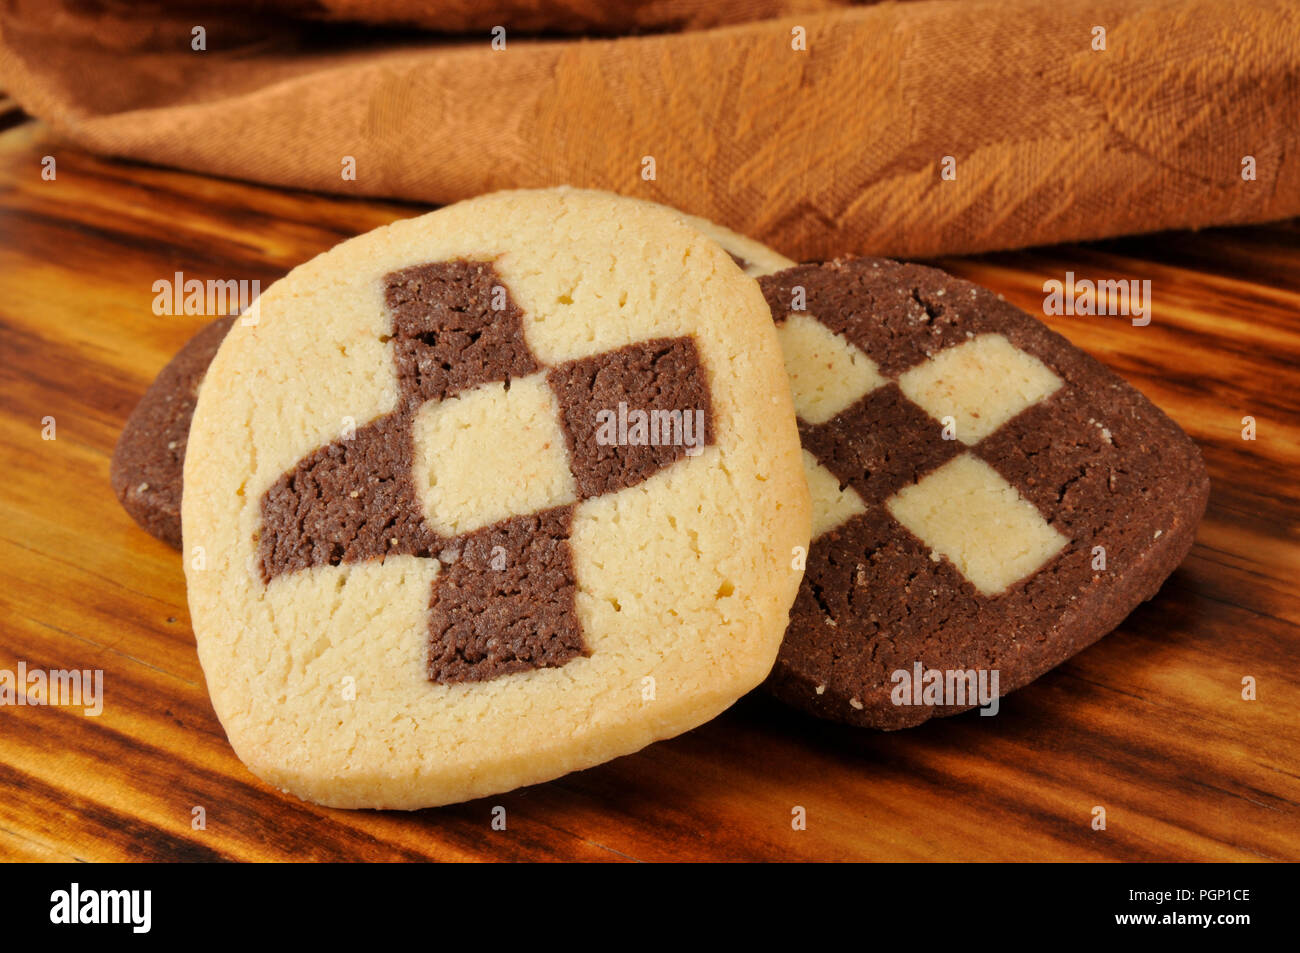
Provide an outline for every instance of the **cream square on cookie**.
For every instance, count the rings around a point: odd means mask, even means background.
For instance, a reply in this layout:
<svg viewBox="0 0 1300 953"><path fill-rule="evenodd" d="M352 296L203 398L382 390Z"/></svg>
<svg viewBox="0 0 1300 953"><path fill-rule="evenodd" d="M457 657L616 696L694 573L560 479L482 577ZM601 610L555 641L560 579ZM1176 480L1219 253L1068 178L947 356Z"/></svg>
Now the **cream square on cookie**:
<svg viewBox="0 0 1300 953"><path fill-rule="evenodd" d="M890 514L922 541L934 553L947 557L982 594L989 596L1003 592L1014 583L1042 567L1069 541L1045 522L1039 512L987 463L969 454L962 454L885 501Z"/></svg>
<svg viewBox="0 0 1300 953"><path fill-rule="evenodd" d="M864 353L840 335L836 335L820 322L803 313L793 313L776 325L793 394L797 416L808 423L819 424L831 419L871 391L885 383L874 362Z"/></svg>
<svg viewBox="0 0 1300 953"><path fill-rule="evenodd" d="M1050 396L1062 385L1060 378L1038 359L1016 348L1001 334L982 334L962 344L944 350L900 376L899 385L906 396L940 421L947 416L954 417L956 438L967 444L975 444L1020 412Z"/></svg>
<svg viewBox="0 0 1300 953"><path fill-rule="evenodd" d="M578 499L554 397L542 373L504 382L489 382L440 402L428 402L417 412L413 426L416 471L425 475L417 486L427 520L436 531L449 536L474 530L514 515L565 505Z"/></svg>

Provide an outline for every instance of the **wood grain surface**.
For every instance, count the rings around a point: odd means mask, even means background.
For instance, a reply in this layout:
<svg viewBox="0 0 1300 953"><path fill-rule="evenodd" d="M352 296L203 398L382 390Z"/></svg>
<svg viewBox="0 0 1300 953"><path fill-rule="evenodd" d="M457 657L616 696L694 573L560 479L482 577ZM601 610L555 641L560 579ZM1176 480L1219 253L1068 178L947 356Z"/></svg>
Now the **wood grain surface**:
<svg viewBox="0 0 1300 953"><path fill-rule="evenodd" d="M1300 859L1300 676L1296 473L1300 472L1300 424L1292 408L1300 385L1300 231L1296 224L1156 235L938 262L1041 315L1043 280L1065 276L1152 280L1152 324L1137 329L1121 318L1062 317L1048 323L1133 382L1176 419L1201 445L1214 483L1194 552L1159 592L1108 638L1006 700L996 719L967 714L891 735L822 724L752 695L703 728L595 769L478 802L414 813L344 812L304 804L257 781L237 761L210 706L189 625L180 557L133 525L109 490L109 458L121 425L154 374L206 318L155 316L151 284L180 270L190 277L272 280L341 239L423 210L415 206L278 191L96 158L54 143L40 125L0 114L0 439L6 473L0 503L0 669L103 669L105 705L99 718L68 707L0 707L0 857L18 860L556 859L1211 860ZM42 181L39 162L57 157L57 180ZM507 830L490 827L493 806L507 808ZM1246 414L1257 419L1258 439L1241 439ZM42 418L56 418L57 440L42 440ZM1258 699L1241 699L1245 676L1257 679ZM794 807L806 809L807 830L791 829ZM1107 809L1106 830L1091 827L1095 806ZM206 828L193 829L194 807L204 808Z"/></svg>

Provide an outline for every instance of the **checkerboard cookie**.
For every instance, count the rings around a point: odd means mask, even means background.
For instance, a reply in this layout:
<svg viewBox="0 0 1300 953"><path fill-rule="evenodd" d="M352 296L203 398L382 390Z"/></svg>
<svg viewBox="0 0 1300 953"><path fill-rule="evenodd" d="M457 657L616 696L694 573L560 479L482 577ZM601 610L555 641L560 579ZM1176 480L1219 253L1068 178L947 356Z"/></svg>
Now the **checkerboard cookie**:
<svg viewBox="0 0 1300 953"><path fill-rule="evenodd" d="M181 546L181 519L182 471L191 419L200 385L208 367L235 318L227 317L211 322L193 336L160 372L129 417L118 440L111 463L110 478L114 490L125 510L143 529L174 548Z"/></svg>
<svg viewBox="0 0 1300 953"><path fill-rule="evenodd" d="M1036 320L985 289L927 267L866 258L800 266L759 279L778 326L794 396L814 506L812 547L786 639L767 687L779 698L812 714L851 724L893 729L971 708L955 694L922 693L940 677L954 689L972 685L964 673L997 672L1001 694L1017 689L1099 639L1156 590L1189 550L1208 495L1208 477L1195 444L1161 411L1124 381Z"/></svg>
<svg viewBox="0 0 1300 953"><path fill-rule="evenodd" d="M266 291L228 337L211 365L194 413L184 471L183 521L190 608L212 702L238 755L260 777L308 800L339 807L415 808L475 798L587 767L699 725L764 680L775 658L799 582L790 553L808 541L809 504L791 398L769 310L757 285L674 211L601 193L563 189L490 195L362 235L304 264Z"/></svg>

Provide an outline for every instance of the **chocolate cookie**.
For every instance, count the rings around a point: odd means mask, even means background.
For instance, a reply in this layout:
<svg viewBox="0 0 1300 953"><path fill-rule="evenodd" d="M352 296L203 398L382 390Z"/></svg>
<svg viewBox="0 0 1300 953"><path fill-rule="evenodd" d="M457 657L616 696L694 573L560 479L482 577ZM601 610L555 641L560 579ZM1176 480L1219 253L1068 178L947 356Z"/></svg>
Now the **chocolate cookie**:
<svg viewBox="0 0 1300 953"><path fill-rule="evenodd" d="M116 445L110 468L111 483L124 509L144 530L176 549L181 547L181 524L182 472L191 420L198 392L208 367L234 321L234 316L215 320L196 333L160 372L128 419Z"/></svg>
<svg viewBox="0 0 1300 953"><path fill-rule="evenodd" d="M762 682L775 659L799 582L790 553L808 542L810 511L793 406L770 313L757 284L675 211L603 193L559 189L498 193L358 236L301 266L263 293L217 353L198 398L185 462L183 514L188 590L196 642L214 706L238 755L257 776L306 799L340 807L417 808L478 797L581 769L695 727Z"/></svg>
<svg viewBox="0 0 1300 953"><path fill-rule="evenodd" d="M874 258L797 266L759 280L776 320L794 395L814 509L813 542L785 641L767 686L779 699L817 715L852 724L892 729L959 712L1022 686L1110 632L1138 603L1151 597L1187 553L1208 497L1208 479L1197 447L1168 417L1131 386L1047 327L985 289L929 268Z"/></svg>

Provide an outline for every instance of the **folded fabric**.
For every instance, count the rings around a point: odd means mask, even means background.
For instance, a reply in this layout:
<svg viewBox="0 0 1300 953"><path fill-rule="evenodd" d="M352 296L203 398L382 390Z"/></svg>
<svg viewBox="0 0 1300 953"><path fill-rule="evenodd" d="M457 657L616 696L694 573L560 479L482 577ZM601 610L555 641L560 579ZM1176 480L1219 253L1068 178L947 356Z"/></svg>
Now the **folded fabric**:
<svg viewBox="0 0 1300 953"><path fill-rule="evenodd" d="M101 153L282 186L444 203L495 189L570 183L653 199L723 223L804 260L857 252L918 258L1172 228L1263 221L1300 213L1300 7L1292 0L945 0L836 9L826 2L701 3L697 0L604 4L589 0L516 0L486 12L465 0L330 0L306 14L300 2L227 4L219 15L200 9L14 1L0 13L0 81L19 103L73 143ZM572 36L634 30L640 35L598 39Z"/></svg>

